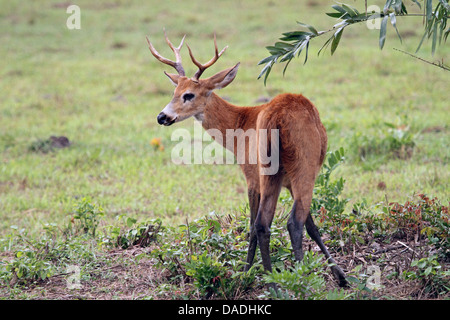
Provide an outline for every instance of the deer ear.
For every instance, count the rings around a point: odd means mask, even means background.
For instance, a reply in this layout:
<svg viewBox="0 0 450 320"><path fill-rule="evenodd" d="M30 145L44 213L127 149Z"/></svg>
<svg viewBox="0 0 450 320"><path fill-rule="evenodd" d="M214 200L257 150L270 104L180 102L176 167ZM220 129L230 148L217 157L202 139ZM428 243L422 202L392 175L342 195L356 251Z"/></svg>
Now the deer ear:
<svg viewBox="0 0 450 320"><path fill-rule="evenodd" d="M170 80L174 86L178 86L178 81L180 76L175 74L170 74L164 71L164 73Z"/></svg>
<svg viewBox="0 0 450 320"><path fill-rule="evenodd" d="M237 74L237 73L240 63L237 63L235 66L222 71L204 80L207 85L207 87L211 90L224 88L225 87L233 81Z"/></svg>

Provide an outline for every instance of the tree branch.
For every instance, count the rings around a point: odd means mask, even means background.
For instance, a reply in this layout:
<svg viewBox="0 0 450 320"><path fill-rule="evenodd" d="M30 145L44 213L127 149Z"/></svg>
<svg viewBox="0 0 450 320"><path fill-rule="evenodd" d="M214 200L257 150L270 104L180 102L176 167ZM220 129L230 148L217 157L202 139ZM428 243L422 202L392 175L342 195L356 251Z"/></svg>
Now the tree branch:
<svg viewBox="0 0 450 320"><path fill-rule="evenodd" d="M450 67L446 65L442 62L435 63L419 57L410 53L407 52L399 49L393 48L395 50L410 56L428 64L438 67L446 71L450 71Z"/></svg>
<svg viewBox="0 0 450 320"><path fill-rule="evenodd" d="M348 26L365 22L377 19L381 20L380 28L379 47L383 49L386 38L387 27L389 20L395 30L401 42L402 40L396 22L396 17L423 17L425 22L425 32L416 51L417 52L420 48L425 38L432 39L431 53L434 54L436 46L441 43L442 38L445 42L450 34L450 28L446 28L450 11L450 7L447 0L439 0L437 5L433 11L431 5L432 0L428 0L423 13L408 13L407 9L402 1L397 1L387 0L385 7L380 12L367 12L367 0L365 0L365 12L360 13L357 9L343 3L339 5L333 5L334 12L325 14L341 21L328 30L322 31L317 31L315 27L304 23L297 22L303 28L308 29L308 31L296 31L283 33L281 39L272 46L265 47L271 55L259 61L258 65L264 65L258 77L258 79L264 76L264 85L273 67L276 63L286 63L282 73L284 74L289 64L293 58L299 57L302 52L305 52L305 59L304 63L306 63L308 56L309 43L313 38L317 38L325 34L332 33L332 34L319 50L318 54L331 44L331 54L333 55L338 46L344 30ZM427 61L427 63L437 66L445 70L449 68L442 63L438 64ZM420 4L415 0L411 0L415 3L420 7ZM419 59L417 56L410 55Z"/></svg>

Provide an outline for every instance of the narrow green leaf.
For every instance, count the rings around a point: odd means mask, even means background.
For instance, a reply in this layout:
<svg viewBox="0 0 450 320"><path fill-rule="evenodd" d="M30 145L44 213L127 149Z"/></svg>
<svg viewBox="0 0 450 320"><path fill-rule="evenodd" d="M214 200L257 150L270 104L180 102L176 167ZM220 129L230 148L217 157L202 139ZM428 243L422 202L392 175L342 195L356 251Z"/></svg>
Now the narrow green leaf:
<svg viewBox="0 0 450 320"><path fill-rule="evenodd" d="M291 50L294 46L294 45L284 42L276 42L275 45L276 48L281 49L280 51Z"/></svg>
<svg viewBox="0 0 450 320"><path fill-rule="evenodd" d="M335 12L331 13L327 13L325 14L333 18L341 19L341 18L345 15L339 12Z"/></svg>
<svg viewBox="0 0 450 320"><path fill-rule="evenodd" d="M292 51L290 52L289 52L285 55L279 60L280 63L285 62L292 59L293 57L294 56Z"/></svg>
<svg viewBox="0 0 450 320"><path fill-rule="evenodd" d="M392 1L394 0L387 0L383 9L383 13L387 14L388 11L392 4Z"/></svg>
<svg viewBox="0 0 450 320"><path fill-rule="evenodd" d="M334 38L334 35L332 35L324 44L318 51L318 55L320 55L321 52L324 48L325 50Z"/></svg>
<svg viewBox="0 0 450 320"><path fill-rule="evenodd" d="M258 65L260 65L265 64L274 59L274 58L273 54L272 56L267 57L258 62L257 66Z"/></svg>
<svg viewBox="0 0 450 320"><path fill-rule="evenodd" d="M383 49L385 43L386 37L387 21L389 16L387 14L383 19L381 23L380 30L380 34L379 41L380 49Z"/></svg>
<svg viewBox="0 0 450 320"><path fill-rule="evenodd" d="M347 13L346 10L338 5L332 5L331 7L337 11L343 14L346 14Z"/></svg>
<svg viewBox="0 0 450 320"><path fill-rule="evenodd" d="M445 32L443 38L444 36L444 41L447 41L448 36L450 33L450 26Z"/></svg>
<svg viewBox="0 0 450 320"><path fill-rule="evenodd" d="M312 33L303 31L294 31L292 32L287 32L283 33L283 37L280 38L280 40L284 41L288 41L301 40L307 37L312 35Z"/></svg>
<svg viewBox="0 0 450 320"><path fill-rule="evenodd" d="M299 57L305 45L308 40L307 39L305 43L305 41L299 42L297 44L294 51L293 52L294 57L296 54L298 58Z"/></svg>
<svg viewBox="0 0 450 320"><path fill-rule="evenodd" d="M447 2L444 0L439 0L439 1L441 4L445 9L445 10L450 11L450 5L448 1Z"/></svg>
<svg viewBox="0 0 450 320"><path fill-rule="evenodd" d="M391 23L395 29L401 43L402 43L402 39L397 28L396 23L396 18L395 13L392 13L389 15Z"/></svg>
<svg viewBox="0 0 450 320"><path fill-rule="evenodd" d="M381 14L379 13L372 13L368 15L365 14L367 13L361 13L356 16L352 18L351 22L355 23L358 22L365 21L373 19L379 18Z"/></svg>
<svg viewBox="0 0 450 320"><path fill-rule="evenodd" d="M405 14L404 15L408 14L408 12L405 5L404 4L403 2L402 5L401 14Z"/></svg>
<svg viewBox="0 0 450 320"><path fill-rule="evenodd" d="M299 25L307 28L308 29L316 36L318 35L318 31L313 26L300 22L297 21L297 25L298 23Z"/></svg>
<svg viewBox="0 0 450 320"><path fill-rule="evenodd" d="M421 47L422 44L427 34L427 32L425 31L423 36L420 42L419 43L419 44L415 52L416 53L418 52Z"/></svg>
<svg viewBox="0 0 450 320"><path fill-rule="evenodd" d="M426 17L427 21L431 20L432 16L433 9L432 6L432 0L426 0Z"/></svg>
<svg viewBox="0 0 450 320"><path fill-rule="evenodd" d="M421 10L421 4L416 0L410 0L413 1L416 5L417 3L417 5Z"/></svg>
<svg viewBox="0 0 450 320"><path fill-rule="evenodd" d="M437 37L438 32L437 27L438 24L437 21L435 21L433 30L432 45L432 55L434 55L436 47Z"/></svg>
<svg viewBox="0 0 450 320"><path fill-rule="evenodd" d="M304 64L306 64L308 57L309 41L308 39L307 41L305 51L305 57Z"/></svg>
<svg viewBox="0 0 450 320"><path fill-rule="evenodd" d="M333 55L340 41L344 28L345 27L342 27L338 29L334 35L334 37L331 46L331 55Z"/></svg>
<svg viewBox="0 0 450 320"><path fill-rule="evenodd" d="M396 14L401 14L403 10L404 5L403 4L402 0L394 0L392 4L392 6Z"/></svg>
<svg viewBox="0 0 450 320"><path fill-rule="evenodd" d="M266 71L265 73L264 82L264 86L266 86L267 80L270 73L272 69L272 65L269 65L269 66Z"/></svg>
<svg viewBox="0 0 450 320"><path fill-rule="evenodd" d="M292 60L293 56L294 55L290 55L290 57L285 66L282 73L283 73L283 77L284 76L288 66Z"/></svg>
<svg viewBox="0 0 450 320"><path fill-rule="evenodd" d="M275 58L267 63L262 70L259 75L257 79L259 79L264 75L265 75L264 80L264 85L266 85L266 83L268 76L269 75L273 65L276 61L277 59L275 56Z"/></svg>
<svg viewBox="0 0 450 320"><path fill-rule="evenodd" d="M358 12L354 11L357 9L354 9L349 6L345 4L342 4L342 8L347 12L350 17L353 17L358 15Z"/></svg>
<svg viewBox="0 0 450 320"><path fill-rule="evenodd" d="M270 53L272 55L277 55L282 51L281 49L274 46L267 46L266 48Z"/></svg>
<svg viewBox="0 0 450 320"><path fill-rule="evenodd" d="M446 0L439 0L439 1L446 10L449 11L450 9L450 5L448 1L446 3Z"/></svg>

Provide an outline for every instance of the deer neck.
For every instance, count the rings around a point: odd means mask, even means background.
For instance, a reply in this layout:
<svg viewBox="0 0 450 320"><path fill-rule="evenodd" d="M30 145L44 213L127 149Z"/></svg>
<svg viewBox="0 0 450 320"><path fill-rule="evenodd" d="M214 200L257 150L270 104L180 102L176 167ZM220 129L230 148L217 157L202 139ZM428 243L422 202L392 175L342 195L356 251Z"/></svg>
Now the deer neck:
<svg viewBox="0 0 450 320"><path fill-rule="evenodd" d="M226 101L218 96L213 92L212 95L202 114L196 116L196 119L202 122L202 125L205 130L211 130L209 129L219 130L222 134L224 138L228 129L235 130L240 129L247 130L256 126L256 115L259 111L257 107L244 107L236 106Z"/></svg>
<svg viewBox="0 0 450 320"><path fill-rule="evenodd" d="M207 105L206 105L203 113L198 119L202 121L202 125L205 130L216 129L222 132L222 134L226 134L226 129L236 129L237 123L240 117L239 107L233 105L218 96L214 93L212 93Z"/></svg>

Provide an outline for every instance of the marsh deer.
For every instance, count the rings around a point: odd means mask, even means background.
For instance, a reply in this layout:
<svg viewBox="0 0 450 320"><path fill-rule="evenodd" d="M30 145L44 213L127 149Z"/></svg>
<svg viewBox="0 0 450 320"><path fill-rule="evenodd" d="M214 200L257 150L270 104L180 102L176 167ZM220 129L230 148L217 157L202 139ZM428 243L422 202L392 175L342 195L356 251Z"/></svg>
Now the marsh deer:
<svg viewBox="0 0 450 320"><path fill-rule="evenodd" d="M332 266L332 273L343 287L346 283L344 272L338 267L325 246L310 213L314 183L325 157L327 148L327 135L316 108L308 99L299 94L280 94L266 104L250 107L238 107L215 95L214 90L223 88L230 84L236 76L239 63L206 79L199 79L204 71L215 63L228 47L218 51L216 39L214 34L215 54L209 62L202 64L194 57L191 48L187 46L191 60L199 68L192 78L186 77L182 64L180 50L186 37L183 37L179 46L175 47L164 32L166 42L175 54L175 62L161 56L147 38L149 48L154 57L163 63L172 66L178 74L164 73L176 87L172 99L156 118L159 124L169 126L193 116L196 120L201 121L204 130L216 129L225 135L228 129L241 129L242 135L249 130L255 130L257 140L264 140L256 144L258 159L255 163L245 162L240 165L247 181L250 212L250 232L246 268L249 269L253 262L257 245L259 244L264 269L270 272L272 268L269 249L270 230L281 188L286 187L292 195L293 205L287 224L295 259L301 261L303 257L302 242L304 225L310 236L318 245ZM274 174L263 174L262 171L266 165L261 163L262 145L266 145L264 152L278 156L279 166ZM236 156L238 152L244 152L247 160L251 151L248 143L242 151L234 145L226 145ZM274 146L270 134L274 129L278 133L279 143ZM265 136L261 135L260 131L270 131ZM220 143L225 146L223 139Z"/></svg>

